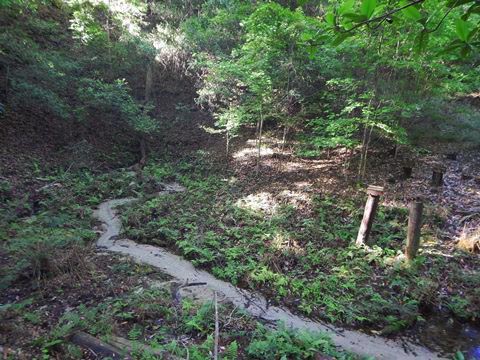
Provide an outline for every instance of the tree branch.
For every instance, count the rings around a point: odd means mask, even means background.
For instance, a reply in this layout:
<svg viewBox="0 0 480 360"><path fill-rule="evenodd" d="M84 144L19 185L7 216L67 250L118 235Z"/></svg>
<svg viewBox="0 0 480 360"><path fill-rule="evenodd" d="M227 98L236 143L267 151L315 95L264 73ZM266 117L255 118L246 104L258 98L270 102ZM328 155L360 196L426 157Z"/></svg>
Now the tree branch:
<svg viewBox="0 0 480 360"><path fill-rule="evenodd" d="M437 25L436 25L434 29L430 30L427 30L427 33L432 33L438 30L441 25L443 22L453 9L454 8L456 7L459 0L457 0L453 6L448 9L448 10Z"/></svg>
<svg viewBox="0 0 480 360"><path fill-rule="evenodd" d="M371 19L366 20L359 23L350 29L344 31L341 33L348 33L357 29L362 26L369 24L373 22L382 21L382 22L386 20L387 18L396 13L407 8L424 2L426 0L416 0L412 2L405 5L401 7L390 11L384 14Z"/></svg>

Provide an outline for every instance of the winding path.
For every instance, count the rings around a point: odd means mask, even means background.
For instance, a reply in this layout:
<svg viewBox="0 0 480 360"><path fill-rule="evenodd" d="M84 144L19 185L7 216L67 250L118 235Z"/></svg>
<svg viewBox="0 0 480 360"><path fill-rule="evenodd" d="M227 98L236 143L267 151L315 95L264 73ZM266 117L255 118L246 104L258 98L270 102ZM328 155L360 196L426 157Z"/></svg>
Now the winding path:
<svg viewBox="0 0 480 360"><path fill-rule="evenodd" d="M337 328L307 319L293 314L285 308L269 306L265 298L259 294L240 289L227 282L219 280L206 271L197 270L190 262L160 247L142 244L127 239L115 240L121 232L122 225L119 217L115 211L115 207L135 201L134 197L123 199L109 200L102 203L94 213L95 217L103 223L104 231L97 242L97 246L102 249L113 252L128 255L138 262L148 264L159 269L163 272L182 282L205 282L207 287L211 291L215 291L224 296L224 300L230 302L254 316L270 322L283 321L287 326L298 329L305 329L327 333L336 345L346 350L365 356L372 356L378 359L398 360L421 359L429 360L442 359L438 355L419 345L401 343L397 341L369 335L360 332ZM166 190L159 193L161 195L185 190L177 184L166 185ZM189 291L196 292L196 296L212 299L211 294L207 295L202 287L190 287Z"/></svg>

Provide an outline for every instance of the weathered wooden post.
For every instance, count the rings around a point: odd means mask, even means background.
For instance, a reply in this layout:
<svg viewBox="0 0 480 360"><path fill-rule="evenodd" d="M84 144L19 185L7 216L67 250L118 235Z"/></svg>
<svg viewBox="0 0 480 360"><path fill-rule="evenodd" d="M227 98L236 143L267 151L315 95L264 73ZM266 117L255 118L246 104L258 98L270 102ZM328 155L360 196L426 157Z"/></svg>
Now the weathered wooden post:
<svg viewBox="0 0 480 360"><path fill-rule="evenodd" d="M412 177L413 169L413 164L409 163L404 163L402 167L402 171L403 179L407 179Z"/></svg>
<svg viewBox="0 0 480 360"><path fill-rule="evenodd" d="M423 202L420 200L415 200L410 203L409 208L409 215L407 235L407 242L405 250L405 256L409 261L415 258L419 248L420 244L420 237L422 222Z"/></svg>
<svg viewBox="0 0 480 360"><path fill-rule="evenodd" d="M437 166L433 168L433 170L431 184L432 186L437 187L442 186L443 184L443 178L444 172L447 170L443 167L441 166Z"/></svg>
<svg viewBox="0 0 480 360"><path fill-rule="evenodd" d="M359 245L367 244L368 240L371 230L376 211L379 203L380 197L384 193L384 188L379 186L369 186L367 189L368 198L366 203L363 218L359 230L356 241L356 245L361 246Z"/></svg>
<svg viewBox="0 0 480 360"><path fill-rule="evenodd" d="M452 153L448 153L444 156L446 156L446 159L455 161L456 159L457 161L457 153L455 152L450 152Z"/></svg>

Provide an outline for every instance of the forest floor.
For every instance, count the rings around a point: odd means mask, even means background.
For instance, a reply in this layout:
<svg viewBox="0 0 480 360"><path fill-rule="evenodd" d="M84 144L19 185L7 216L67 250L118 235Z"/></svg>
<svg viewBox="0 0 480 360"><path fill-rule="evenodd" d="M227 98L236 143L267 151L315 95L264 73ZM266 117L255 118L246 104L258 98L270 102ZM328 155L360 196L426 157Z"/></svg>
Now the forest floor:
<svg viewBox="0 0 480 360"><path fill-rule="evenodd" d="M158 358L153 353L163 352L162 358L176 358L206 359L212 357L215 317L212 302L196 302L187 297L179 299L173 289L174 281L168 281L163 273L154 268L133 263L129 257L121 257L103 252L95 253L93 241L101 231L92 217L92 208L107 198L116 198L152 194L152 183L136 183L136 175L130 171L121 170L101 175L94 175L88 172L52 174L48 186L40 188L38 208L32 209L15 197L16 192L6 188L2 193L6 200L1 212L2 230L0 315L0 344L2 357L18 359L94 359L102 356L73 345L72 340L80 330L107 342L119 337L133 345L132 357L139 359ZM355 359L354 355L338 351L326 335L295 332L281 327L276 330L267 329L255 319L228 304L221 303L219 307L219 321L220 333L219 352L222 359L276 358L283 355L295 358L330 359Z"/></svg>
<svg viewBox="0 0 480 360"><path fill-rule="evenodd" d="M480 161L477 148L460 148L456 144L429 146L415 152L402 147L395 158L380 142L372 144L365 178L357 180L358 153L337 149L313 159L297 157L293 140L284 148L274 134L266 135L258 172L255 143L248 132L235 140L229 161L225 161L223 143L219 135L208 135L198 128L209 124L208 116L194 107L189 96L179 102L176 94L166 94L158 106L165 119L166 134L183 132L182 139L164 135L168 149L152 145L152 158L140 175L123 169L108 171L108 157L94 159L75 149L60 154L58 161L46 164L53 148L36 146L32 154L9 153L5 150L22 146L2 147L0 189L1 288L0 305L2 351L22 351L23 357L88 358L67 342L72 331L84 330L104 339L111 333L142 343L153 344L181 356L198 351L198 358L209 358L212 346L212 305L185 305L186 310L177 313L169 291L150 288L152 281L165 282L164 275L149 267L139 266L123 258L94 253L92 246L97 235L91 209L108 199L139 197L141 201L121 209L126 238L161 246L192 261L194 265L239 287L261 292L272 305L282 305L303 316L384 336L405 336L445 355L478 347L480 310L480 265L477 230L480 222ZM236 351L240 358L268 358L261 354L299 354L314 343L314 351L344 359L352 355L339 353L324 340L280 329L277 333L258 329L257 321L241 314L232 323L229 306L224 309L223 358ZM423 197L426 205L420 254L414 263L407 265L402 258L410 199ZM352 246L363 212L366 185L381 185L386 188L374 225L371 246L363 248ZM187 191L159 198L154 195L164 182L178 181ZM436 188L430 186L432 168L440 163L446 168L444 186ZM413 164L413 177L403 178L403 164ZM147 310L140 302L156 308Z"/></svg>
<svg viewBox="0 0 480 360"><path fill-rule="evenodd" d="M445 154L431 153L417 155L412 179L401 179L402 151L396 160L378 148L372 151L367 179L358 182L354 162L347 152L337 151L324 158L304 159L294 156L292 149L281 149L274 137L266 139L260 168L256 171L255 142L239 140L227 167L216 152L214 162L208 150L196 151L180 159L152 159L140 175L122 169L99 175L87 171L58 173L42 177L37 208L18 200L14 190L3 189L6 207L2 208L3 238L7 245L2 252L3 287L7 289L2 295L2 329L4 349L20 349L25 352L75 358L75 351L66 340L73 329L83 329L101 337L111 333L143 342L158 328L136 316L144 310L132 309L129 301L140 293L150 294L150 276L163 277L154 270L114 257L94 254L88 245L96 238L91 209L105 199L140 196L140 201L122 209L126 236L139 242L161 245L191 260L194 264L235 285L262 292L272 304L283 305L304 316L385 336L402 334L443 354L451 354L458 350L467 351L477 345L479 316L480 260L477 254L458 249L456 245L468 227L478 225L478 161L473 150L458 151L457 160L446 160ZM408 266L402 261L408 201L420 194L427 202L420 255L414 263ZM365 184L385 185L386 189L372 234L373 246L360 249L352 246L363 211ZM180 331L158 340L164 349L183 336L181 332L189 334L181 347L208 353L212 323L208 321L207 329L188 328L190 319L181 317ZM431 167L439 161L447 166L444 187L430 188ZM186 192L160 197L152 196L167 181L176 181L186 187ZM100 311L111 326L98 329L92 320ZM156 295L168 309L171 295ZM201 310L201 305L188 313L195 318ZM230 344L244 340L227 335ZM70 249L64 257L59 255L59 249ZM332 353L323 343L318 349ZM299 341L306 346L310 340Z"/></svg>
<svg viewBox="0 0 480 360"><path fill-rule="evenodd" d="M246 146L237 148L227 170L218 168L201 159L171 166L154 165L145 171L154 178L175 179L188 188L187 192L162 199L149 199L125 210L126 234L129 238L170 248L216 276L248 289L261 290L273 304L281 304L310 317L387 336L399 333L431 332L419 340L437 351L450 353L471 347L479 333L477 322L480 312L479 293L480 277L478 272L480 260L474 252L479 237L471 234L471 253L458 248L459 239L468 237L469 231L478 225L479 185L477 177L479 164L475 149L459 151L456 160L445 160L451 149L443 149L443 153L408 154L408 159L415 163L412 179L401 179L403 153L396 159L378 148L371 153L368 175L361 183L357 180L353 166L348 167L348 152L332 152L328 158L308 160L297 157L290 151L279 152L279 142L272 138L265 141L260 169L256 171L256 149L253 141L245 141ZM358 229L365 199L365 184L385 185L386 190L373 231L373 245L363 250L351 245ZM408 210L408 201L419 196L425 198L426 206L420 255L413 265L406 265L402 259ZM430 187L431 167L439 163L446 165L445 184L439 188ZM429 320L442 318L445 326L441 329L429 327Z"/></svg>

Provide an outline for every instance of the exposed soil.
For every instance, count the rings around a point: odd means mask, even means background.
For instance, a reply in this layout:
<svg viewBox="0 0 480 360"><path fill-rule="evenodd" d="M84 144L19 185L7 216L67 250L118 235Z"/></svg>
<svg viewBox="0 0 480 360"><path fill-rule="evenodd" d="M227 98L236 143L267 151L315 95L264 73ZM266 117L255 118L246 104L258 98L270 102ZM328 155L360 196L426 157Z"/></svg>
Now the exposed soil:
<svg viewBox="0 0 480 360"><path fill-rule="evenodd" d="M351 152L345 149L331 150L321 158L311 159L300 158L294 155L293 148L282 148L280 141L274 138L267 138L263 142L261 166L257 173L257 151L255 141L246 139L245 146L239 145L233 156L232 166L242 185L245 193L253 194L265 191L278 194L285 191L307 194L325 194L343 197L358 197L367 185L380 185L386 189L382 199L382 205L386 206L407 207L410 200L419 198L423 200L427 208L431 208L439 218L437 236L441 241L438 245L445 250L452 251L461 235L480 227L480 148L463 148L447 144L434 146L427 154L419 154L407 149L400 149L396 157L391 149L385 146L378 146L370 150L367 172L363 178L358 178L357 169L359 160L357 152ZM444 166L443 186L436 187L431 185L432 171L436 166ZM412 167L412 176L407 178L404 176L403 169L406 165Z"/></svg>

